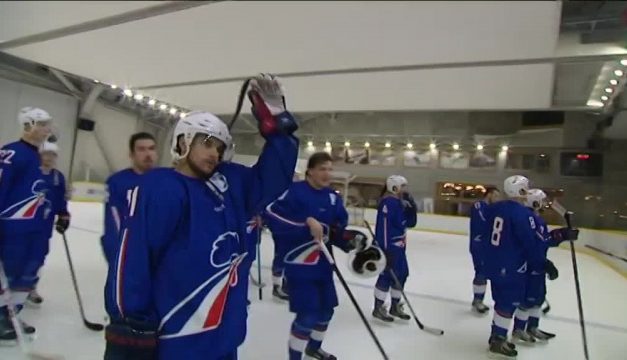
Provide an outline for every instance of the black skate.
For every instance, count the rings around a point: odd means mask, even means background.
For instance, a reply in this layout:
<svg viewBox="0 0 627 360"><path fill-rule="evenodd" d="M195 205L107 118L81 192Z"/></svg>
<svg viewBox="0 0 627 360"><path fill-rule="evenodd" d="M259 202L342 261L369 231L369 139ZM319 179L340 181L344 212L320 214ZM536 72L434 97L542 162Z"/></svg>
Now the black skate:
<svg viewBox="0 0 627 360"><path fill-rule="evenodd" d="M473 300L471 310L472 308L472 311L478 314L483 315L487 314L489 312L490 308L484 304L481 300Z"/></svg>
<svg viewBox="0 0 627 360"><path fill-rule="evenodd" d="M403 305L400 303L391 306L390 310L389 315L400 318L400 319L405 320L409 320L411 319L410 315L409 315L403 311Z"/></svg>
<svg viewBox="0 0 627 360"><path fill-rule="evenodd" d="M33 308L39 308L43 302L43 298L40 296L36 290L32 290L29 294L27 298L26 305Z"/></svg>
<svg viewBox="0 0 627 360"><path fill-rule="evenodd" d="M278 285L274 285L273 288L272 294L274 298L281 301L285 301L289 300L289 295L283 291L282 287Z"/></svg>
<svg viewBox="0 0 627 360"><path fill-rule="evenodd" d="M383 305L379 306L376 306L372 313L372 316L382 321L387 322L393 322L394 318L389 315L386 309Z"/></svg>
<svg viewBox="0 0 627 360"><path fill-rule="evenodd" d="M512 333L512 339L514 342L522 345L531 346L535 344L536 340L533 336L522 330L514 330Z"/></svg>
<svg viewBox="0 0 627 360"><path fill-rule="evenodd" d="M11 325L8 319L0 319L0 345L5 346L12 346L17 345L17 335L14 329Z"/></svg>
<svg viewBox="0 0 627 360"><path fill-rule="evenodd" d="M537 328L528 328L527 333L540 342L547 342L547 341L552 338L550 337L545 334L540 330Z"/></svg>
<svg viewBox="0 0 627 360"><path fill-rule="evenodd" d="M310 349L306 349L305 351L305 355L310 359L321 360L337 360L337 357L333 355L328 353L321 349L314 350Z"/></svg>
<svg viewBox="0 0 627 360"><path fill-rule="evenodd" d="M488 352L488 356L493 359L516 359L518 353L515 349L511 347L505 338L498 336L493 336L490 341Z"/></svg>

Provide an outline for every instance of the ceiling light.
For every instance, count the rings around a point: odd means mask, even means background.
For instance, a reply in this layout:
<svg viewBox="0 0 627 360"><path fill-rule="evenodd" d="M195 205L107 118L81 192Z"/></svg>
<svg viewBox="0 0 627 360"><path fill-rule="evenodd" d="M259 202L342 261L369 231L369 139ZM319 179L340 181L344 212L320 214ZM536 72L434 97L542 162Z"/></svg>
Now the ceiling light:
<svg viewBox="0 0 627 360"><path fill-rule="evenodd" d="M369 148L370 147L370 143L366 141L364 144L364 147Z"/></svg>
<svg viewBox="0 0 627 360"><path fill-rule="evenodd" d="M611 88L605 88L605 92L608 93L612 93L613 91L613 89Z"/></svg>
<svg viewBox="0 0 627 360"><path fill-rule="evenodd" d="M485 147L481 144L478 144L476 147L477 150L483 150L484 148Z"/></svg>
<svg viewBox="0 0 627 360"><path fill-rule="evenodd" d="M172 107L173 108L170 108L169 112L171 115L175 115L176 114L178 110L176 108Z"/></svg>
<svg viewBox="0 0 627 360"><path fill-rule="evenodd" d="M503 145L501 148L501 149L503 152L507 152L509 149L510 148L506 145Z"/></svg>
<svg viewBox="0 0 627 360"><path fill-rule="evenodd" d="M185 118L187 115L187 113L185 113L181 112L179 116L181 117L179 118Z"/></svg>
<svg viewBox="0 0 627 360"><path fill-rule="evenodd" d="M345 141L344 146L346 147L350 147L350 142L349 141Z"/></svg>
<svg viewBox="0 0 627 360"><path fill-rule="evenodd" d="M437 147L437 145L436 144L432 142L429 146L431 150L435 150Z"/></svg>
<svg viewBox="0 0 627 360"><path fill-rule="evenodd" d="M623 76L623 74L624 74L622 70L618 69L614 71L614 74L619 77Z"/></svg>
<svg viewBox="0 0 627 360"><path fill-rule="evenodd" d="M148 105L153 106L156 104L156 100L155 99L151 99L148 101Z"/></svg>
<svg viewBox="0 0 627 360"><path fill-rule="evenodd" d="M406 146L407 146L408 149L412 149L413 148L413 144L410 142L408 142Z"/></svg>
<svg viewBox="0 0 627 360"><path fill-rule="evenodd" d="M622 59L620 62L621 65L626 66L627 66L627 59Z"/></svg>
<svg viewBox="0 0 627 360"><path fill-rule="evenodd" d="M165 104L161 104L159 107L160 110L165 110L167 109L167 105Z"/></svg>
<svg viewBox="0 0 627 360"><path fill-rule="evenodd" d="M614 79L612 79L609 81L611 85L616 85L618 84L618 80Z"/></svg>
<svg viewBox="0 0 627 360"><path fill-rule="evenodd" d="M325 147L330 148L331 147L331 143L328 141L325 142Z"/></svg>
<svg viewBox="0 0 627 360"><path fill-rule="evenodd" d="M110 85L111 89L117 89L118 86L114 84L112 84Z"/></svg>
<svg viewBox="0 0 627 360"><path fill-rule="evenodd" d="M133 92L129 89L125 89L123 93L125 94L123 95L129 96L129 97L133 95Z"/></svg>
<svg viewBox="0 0 627 360"><path fill-rule="evenodd" d="M100 81L95 79L92 81L97 84L101 82Z"/></svg>
<svg viewBox="0 0 627 360"><path fill-rule="evenodd" d="M313 141L308 141L307 146L309 147L313 147Z"/></svg>
<svg viewBox="0 0 627 360"><path fill-rule="evenodd" d="M136 94L134 97L134 99L138 101L142 100L144 96L141 94Z"/></svg>
<svg viewBox="0 0 627 360"><path fill-rule="evenodd" d="M391 147L391 143L390 142L386 142L385 144L385 148L390 148Z"/></svg>
<svg viewBox="0 0 627 360"><path fill-rule="evenodd" d="M454 150L459 150L460 147L459 144L455 143L456 144L452 144L454 145L452 146Z"/></svg>
<svg viewBox="0 0 627 360"><path fill-rule="evenodd" d="M603 101L607 101L609 99L608 96L604 95L602 96L601 97L602 102Z"/></svg>
<svg viewBox="0 0 627 360"><path fill-rule="evenodd" d="M603 102L596 100L588 100L586 104L587 106L594 107L602 107L604 106Z"/></svg>

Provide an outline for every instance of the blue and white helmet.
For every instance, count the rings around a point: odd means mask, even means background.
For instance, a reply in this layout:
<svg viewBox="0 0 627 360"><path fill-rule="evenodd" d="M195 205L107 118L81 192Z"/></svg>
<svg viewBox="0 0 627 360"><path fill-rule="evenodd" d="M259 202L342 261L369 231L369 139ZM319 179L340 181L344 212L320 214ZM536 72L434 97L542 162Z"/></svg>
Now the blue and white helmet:
<svg viewBox="0 0 627 360"><path fill-rule="evenodd" d="M234 152L232 138L228 129L225 123L215 115L208 112L191 112L184 118L179 119L174 130L171 146L171 153L175 161L184 158L188 155L191 144L196 134L204 134L210 137L213 137L225 143L226 149L222 157L222 161L229 161L232 159ZM184 154L180 154L177 150L177 139L183 134L187 150Z"/></svg>
<svg viewBox="0 0 627 360"><path fill-rule="evenodd" d="M25 107L19 110L18 116L18 120L19 124L24 125L28 124L33 126L37 122L48 122L53 120L49 113L42 109L34 107Z"/></svg>

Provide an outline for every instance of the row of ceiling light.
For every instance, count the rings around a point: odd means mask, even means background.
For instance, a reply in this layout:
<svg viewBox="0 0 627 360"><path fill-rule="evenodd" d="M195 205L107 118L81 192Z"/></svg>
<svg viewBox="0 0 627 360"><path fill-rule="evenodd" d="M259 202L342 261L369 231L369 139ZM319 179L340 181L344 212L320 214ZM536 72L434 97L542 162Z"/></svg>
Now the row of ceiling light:
<svg viewBox="0 0 627 360"><path fill-rule="evenodd" d="M429 150L437 150L438 146L434 141L429 144ZM453 143L451 146L453 150L457 151L461 149L461 146L457 143ZM414 148L414 144L411 142L407 142L404 147L410 150ZM476 144L475 149L479 151L484 150L485 146L482 144ZM315 147L314 142L310 140L307 143L307 147L311 149ZM325 149L329 148L329 150L332 146L331 141L326 141L324 145ZM508 145L501 145L501 151L506 152L510 149ZM387 141L384 145L385 148L391 148L393 143ZM351 145L351 141L344 141L344 147L349 148ZM371 144L370 142L366 141L363 145L364 148L370 148Z"/></svg>
<svg viewBox="0 0 627 360"><path fill-rule="evenodd" d="M607 105L612 96L618 89L618 85L622 82L625 75L627 71L627 59L622 59L619 63L621 66L612 70L614 77L610 76L608 84L599 84L602 86L606 85L603 91L603 95L600 96L600 103L599 103L593 99L591 101L596 104L599 104L600 107ZM601 73L599 80L603 77Z"/></svg>
<svg viewBox="0 0 627 360"><path fill-rule="evenodd" d="M98 80L94 80L94 83L101 84L108 86L112 89L115 90L119 89L123 95L128 98L133 99L139 103L143 104L145 103L149 106L153 108L158 109L173 116L177 116L177 115L181 118L185 118L188 113L184 112L176 107L149 97L142 94L138 92L134 92L130 88L120 89L116 84L108 84L102 83Z"/></svg>

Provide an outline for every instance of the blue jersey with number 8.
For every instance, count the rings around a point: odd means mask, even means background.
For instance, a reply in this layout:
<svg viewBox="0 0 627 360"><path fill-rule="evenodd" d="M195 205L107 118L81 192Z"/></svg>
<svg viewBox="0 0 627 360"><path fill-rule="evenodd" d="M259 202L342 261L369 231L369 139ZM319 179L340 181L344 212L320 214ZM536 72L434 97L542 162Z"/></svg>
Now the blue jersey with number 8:
<svg viewBox="0 0 627 360"><path fill-rule="evenodd" d="M487 239L484 243L485 249L484 261L486 275L491 279L506 278L517 274L524 274L528 271L544 269L543 250L534 236L538 226L532 214L520 203L510 200L505 200L494 204L486 209L486 218L489 225Z"/></svg>

